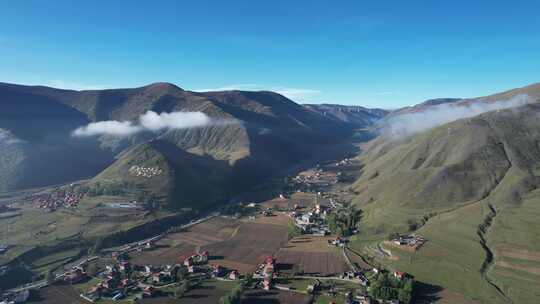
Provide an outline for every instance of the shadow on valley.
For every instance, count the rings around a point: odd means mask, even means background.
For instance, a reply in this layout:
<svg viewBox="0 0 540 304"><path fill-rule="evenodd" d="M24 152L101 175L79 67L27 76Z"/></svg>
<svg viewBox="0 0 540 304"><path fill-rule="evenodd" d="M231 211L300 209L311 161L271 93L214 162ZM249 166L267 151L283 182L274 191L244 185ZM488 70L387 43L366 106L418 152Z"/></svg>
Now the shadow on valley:
<svg viewBox="0 0 540 304"><path fill-rule="evenodd" d="M444 289L439 286L421 282L417 281L415 283L415 287L413 296L412 303L419 304L425 304L432 303L436 302L442 298L438 294Z"/></svg>

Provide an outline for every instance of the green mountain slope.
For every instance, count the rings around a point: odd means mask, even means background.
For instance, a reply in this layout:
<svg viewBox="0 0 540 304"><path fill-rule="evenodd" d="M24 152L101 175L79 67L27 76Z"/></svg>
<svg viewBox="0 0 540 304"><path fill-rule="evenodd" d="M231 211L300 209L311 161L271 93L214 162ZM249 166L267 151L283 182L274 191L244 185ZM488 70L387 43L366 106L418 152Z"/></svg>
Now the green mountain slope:
<svg viewBox="0 0 540 304"><path fill-rule="evenodd" d="M394 268L410 272L422 281L456 291L482 303L534 303L540 299L540 295L535 291L540 285L539 259L540 253L538 228L540 203L540 131L540 102L524 106L485 113L471 118L461 119L409 137L397 138L379 137L368 144L360 157L365 165L361 177L353 187L357 193L356 202L364 211L364 236L359 238L355 246L362 248L363 240L383 238L390 232L407 232L412 229L429 240L425 246L413 255L389 247L396 258L382 261ZM465 102L488 102L525 93L535 101L540 97L537 85L484 98L472 99Z"/></svg>

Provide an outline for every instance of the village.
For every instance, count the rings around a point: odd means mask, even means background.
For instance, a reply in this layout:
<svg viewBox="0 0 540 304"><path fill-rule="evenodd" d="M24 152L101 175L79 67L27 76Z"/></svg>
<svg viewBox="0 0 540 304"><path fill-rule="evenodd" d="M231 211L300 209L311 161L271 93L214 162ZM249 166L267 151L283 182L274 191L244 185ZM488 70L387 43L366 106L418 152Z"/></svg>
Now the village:
<svg viewBox="0 0 540 304"><path fill-rule="evenodd" d="M62 189L58 189L49 193L44 193L25 197L22 201L22 203L30 203L36 208L42 209L47 212L53 212L61 208L73 208L77 206L85 194L81 193L77 193L67 190Z"/></svg>
<svg viewBox="0 0 540 304"><path fill-rule="evenodd" d="M135 175L133 176L140 177L151 178L155 176L158 176L162 174L162 170L158 167L147 167L135 165L128 170L130 174Z"/></svg>
<svg viewBox="0 0 540 304"><path fill-rule="evenodd" d="M58 298L60 293L72 303L106 303L110 301L128 301L142 303L261 303L270 298L282 303L409 303L415 278L403 272L386 270L366 263L347 247L349 237L359 232L358 212L333 194L325 191L330 184L337 183L338 172L320 169L301 173L301 182L295 178L292 192L279 194L276 198L260 203L239 203L234 216L214 213L154 237L113 248L104 248L91 257L84 258L67 270L55 272L44 281L31 287L8 291L4 296L4 303L54 303L35 299ZM420 237L404 237L393 241L406 246L415 246L424 241ZM112 208L132 208L132 203L110 203ZM336 169L350 162L344 160L331 165ZM308 192L301 191L301 187L310 188ZM349 222L349 226L337 223Z"/></svg>

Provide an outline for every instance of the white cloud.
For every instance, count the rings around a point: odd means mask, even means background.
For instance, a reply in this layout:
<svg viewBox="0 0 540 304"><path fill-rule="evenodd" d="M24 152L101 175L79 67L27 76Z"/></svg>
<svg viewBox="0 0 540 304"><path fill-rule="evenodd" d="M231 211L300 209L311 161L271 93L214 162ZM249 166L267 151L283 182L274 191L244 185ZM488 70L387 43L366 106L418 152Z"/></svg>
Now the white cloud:
<svg viewBox="0 0 540 304"><path fill-rule="evenodd" d="M24 142L23 141L14 136L12 132L6 129L4 129L0 128L0 144L4 144L9 145L16 144Z"/></svg>
<svg viewBox="0 0 540 304"><path fill-rule="evenodd" d="M80 127L73 131L72 135L76 137L83 137L103 135L109 135L119 137L123 137L144 131L150 131L154 132L166 129L181 129L201 127L209 125L228 123L229 122L213 120L203 112L182 112L162 113L158 114L152 111L148 111L144 114L140 115L137 123L126 121L103 121L91 123L85 126Z"/></svg>
<svg viewBox="0 0 540 304"><path fill-rule="evenodd" d="M300 88L280 87L259 85L257 84L238 84L234 85L230 85L221 87L205 89L194 90L199 92L220 91L234 90L255 91L272 91L280 94L285 96L290 99L301 102L309 101L308 100L322 93L320 90Z"/></svg>
<svg viewBox="0 0 540 304"><path fill-rule="evenodd" d="M127 121L102 121L98 122L91 123L85 126L80 127L73 131L73 135L77 137L84 137L100 135L110 135L120 137L128 136L137 133L143 129L139 126L135 125L131 122Z"/></svg>
<svg viewBox="0 0 540 304"><path fill-rule="evenodd" d="M461 104L457 103L443 104L432 106L423 111L398 115L389 119L383 127L383 132L388 135L395 137L406 136L424 131L456 120L466 118L473 117L487 112L512 108L525 105L533 101L528 95L517 95L509 99L489 102L481 100L468 104Z"/></svg>
<svg viewBox="0 0 540 304"><path fill-rule="evenodd" d="M204 126L210 124L210 118L205 114L201 112L182 112L164 113L158 114L152 111L149 111L144 114L140 116L140 124L145 128L154 131L165 129L180 129Z"/></svg>

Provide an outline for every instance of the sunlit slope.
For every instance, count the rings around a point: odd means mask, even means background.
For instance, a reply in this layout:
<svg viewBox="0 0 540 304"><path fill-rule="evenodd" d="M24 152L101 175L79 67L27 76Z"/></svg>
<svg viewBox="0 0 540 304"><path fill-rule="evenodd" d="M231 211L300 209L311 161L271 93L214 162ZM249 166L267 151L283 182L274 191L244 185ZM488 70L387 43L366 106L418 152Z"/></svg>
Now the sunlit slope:
<svg viewBox="0 0 540 304"><path fill-rule="evenodd" d="M456 121L408 138L392 139L379 138L369 144L361 158L365 165L362 176L353 187L358 194L356 200L366 213L364 217L365 237L373 234L383 238L390 232L408 232L413 222L421 226L416 232L428 238L428 243L411 258L407 253L394 250L401 259L388 262L397 268L409 271L420 279L458 292L484 303L504 302L533 303L539 299L536 290L540 285L537 256L540 252L536 244L540 241L538 210L540 206L540 196L536 190L540 184L540 105L536 103L521 107L485 113L476 117ZM525 288L525 283L534 288Z"/></svg>

